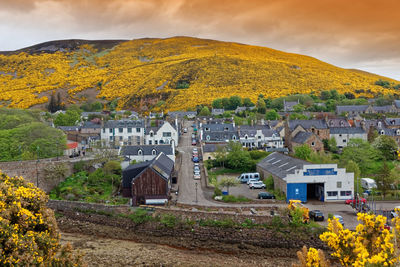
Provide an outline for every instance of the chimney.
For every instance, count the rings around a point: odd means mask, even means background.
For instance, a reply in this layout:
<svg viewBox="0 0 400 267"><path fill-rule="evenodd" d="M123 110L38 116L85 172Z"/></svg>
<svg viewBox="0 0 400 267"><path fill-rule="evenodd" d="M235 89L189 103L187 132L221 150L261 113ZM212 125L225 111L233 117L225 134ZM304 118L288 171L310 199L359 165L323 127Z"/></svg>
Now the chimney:
<svg viewBox="0 0 400 267"><path fill-rule="evenodd" d="M261 125L264 125L265 123L264 119L261 119Z"/></svg>
<svg viewBox="0 0 400 267"><path fill-rule="evenodd" d="M235 128L235 124L234 117L232 117L232 120L233 128Z"/></svg>

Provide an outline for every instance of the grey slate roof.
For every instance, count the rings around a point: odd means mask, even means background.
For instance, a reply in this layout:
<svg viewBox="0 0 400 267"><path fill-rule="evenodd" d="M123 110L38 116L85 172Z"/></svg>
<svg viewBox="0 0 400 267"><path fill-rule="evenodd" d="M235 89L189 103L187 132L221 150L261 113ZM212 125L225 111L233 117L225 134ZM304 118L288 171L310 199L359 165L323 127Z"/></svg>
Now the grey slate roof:
<svg viewBox="0 0 400 267"><path fill-rule="evenodd" d="M78 131L80 130L80 126L58 126L57 128L63 131Z"/></svg>
<svg viewBox="0 0 400 267"><path fill-rule="evenodd" d="M212 115L221 115L226 111L224 109L212 109Z"/></svg>
<svg viewBox="0 0 400 267"><path fill-rule="evenodd" d="M388 113L392 111L393 110L393 106L392 105L388 105L386 106L374 106L373 109L377 112Z"/></svg>
<svg viewBox="0 0 400 267"><path fill-rule="evenodd" d="M400 100L394 100L394 104L396 108L400 109Z"/></svg>
<svg viewBox="0 0 400 267"><path fill-rule="evenodd" d="M351 112L362 113L366 111L369 106L367 105L348 105L344 106L338 106L336 107L336 111L339 115L340 114L344 112Z"/></svg>
<svg viewBox="0 0 400 267"><path fill-rule="evenodd" d="M88 117L90 115L102 115L102 112L82 112L81 115L83 117Z"/></svg>
<svg viewBox="0 0 400 267"><path fill-rule="evenodd" d="M326 129L328 128L326 123L325 120L290 120L289 123L290 130L294 130L298 125L300 125L305 129L310 129L314 127L316 129Z"/></svg>
<svg viewBox="0 0 400 267"><path fill-rule="evenodd" d="M276 176L283 179L289 174L294 174L296 169L302 169L304 165L312 165L309 162L291 157L277 152L274 152L268 156L256 165Z"/></svg>
<svg viewBox="0 0 400 267"><path fill-rule="evenodd" d="M285 100L284 105L284 110L287 111L292 111L294 110L294 106L298 105L300 103L297 101L292 101L286 102Z"/></svg>
<svg viewBox="0 0 400 267"><path fill-rule="evenodd" d="M389 126L400 126L400 118L386 118L385 120L385 124Z"/></svg>
<svg viewBox="0 0 400 267"><path fill-rule="evenodd" d="M82 128L99 128L103 127L99 124L94 123L89 121L86 121L86 123L85 121L81 127Z"/></svg>
<svg viewBox="0 0 400 267"><path fill-rule="evenodd" d="M216 151L218 147L226 147L226 145L224 144L205 144L203 147L203 152L206 153L212 153Z"/></svg>
<svg viewBox="0 0 400 267"><path fill-rule="evenodd" d="M306 141L314 134L310 132L298 132L295 137L292 138L292 142L299 143L297 144L302 144L306 142Z"/></svg>
<svg viewBox="0 0 400 267"><path fill-rule="evenodd" d="M129 128L142 127L144 126L144 122L141 120L109 120L111 121L107 121L104 125L104 128Z"/></svg>
<svg viewBox="0 0 400 267"><path fill-rule="evenodd" d="M350 123L344 118L332 118L334 119L329 119L327 120L327 124L329 128L336 127L351 127Z"/></svg>
<svg viewBox="0 0 400 267"><path fill-rule="evenodd" d="M330 129L330 134L366 134L366 132L363 128L359 127L333 127L331 128Z"/></svg>
<svg viewBox="0 0 400 267"><path fill-rule="evenodd" d="M174 162L168 157L163 153L160 153L154 160L151 165L150 167L151 167L160 174L163 178L167 180L169 179L174 167Z"/></svg>
<svg viewBox="0 0 400 267"><path fill-rule="evenodd" d="M186 116L197 116L197 112L195 111L170 111L172 112L168 112L168 115L173 118L177 117L180 118L184 118Z"/></svg>
<svg viewBox="0 0 400 267"><path fill-rule="evenodd" d="M121 151L121 155L126 156L130 155L135 156L140 155L137 153L141 150L142 151L142 155L152 155L153 148L156 152L156 156L162 152L167 155L171 155L173 154L173 150L171 145L139 145L137 146L126 146L122 147Z"/></svg>
<svg viewBox="0 0 400 267"><path fill-rule="evenodd" d="M394 129L382 127L378 128L377 127L378 134L382 135L391 136L400 136L400 135L397 134L398 129Z"/></svg>
<svg viewBox="0 0 400 267"><path fill-rule="evenodd" d="M234 128L233 124L226 124L214 123L212 124L205 124L202 126L205 133L206 132L218 132L235 131L235 126ZM206 129L207 128L210 130L206 131Z"/></svg>

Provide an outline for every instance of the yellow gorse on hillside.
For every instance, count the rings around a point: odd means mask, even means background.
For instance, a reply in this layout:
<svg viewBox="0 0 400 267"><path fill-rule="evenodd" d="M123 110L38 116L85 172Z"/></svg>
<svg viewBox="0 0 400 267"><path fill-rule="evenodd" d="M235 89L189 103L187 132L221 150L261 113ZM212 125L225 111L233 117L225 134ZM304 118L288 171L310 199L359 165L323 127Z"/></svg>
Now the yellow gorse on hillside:
<svg viewBox="0 0 400 267"><path fill-rule="evenodd" d="M158 100L164 100L165 104L157 109L172 110L185 109L201 104L209 104L213 99L235 95L251 98L255 102L259 94L273 98L295 93L307 93L315 91L335 89L341 93L365 90L364 95L371 96L376 92L393 93L394 89L385 89L373 83L383 77L358 71L339 68L310 57L283 52L267 48L231 43L183 37L166 39L143 39L124 42L108 50L98 51L89 45L82 45L78 51L65 53L59 52L50 54L46 53L31 55L24 53L16 55L0 55L0 105L12 107L25 108L48 101L49 91L61 89L68 91L71 104L79 99L76 94L92 87L99 90L97 97L109 99L120 98L119 107L140 103L138 98L153 103ZM188 82L189 87L185 89L176 89L179 82Z"/></svg>

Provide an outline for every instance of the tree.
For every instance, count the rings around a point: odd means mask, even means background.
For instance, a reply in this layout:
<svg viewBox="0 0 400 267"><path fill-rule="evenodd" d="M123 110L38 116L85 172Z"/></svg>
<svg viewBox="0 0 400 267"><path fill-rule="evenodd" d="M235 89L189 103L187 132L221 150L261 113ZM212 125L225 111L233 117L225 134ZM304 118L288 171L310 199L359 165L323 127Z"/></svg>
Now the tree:
<svg viewBox="0 0 400 267"><path fill-rule="evenodd" d="M376 126L370 126L369 131L368 129L367 139L369 143L373 143L375 140L379 135L375 127Z"/></svg>
<svg viewBox="0 0 400 267"><path fill-rule="evenodd" d="M243 98L242 101L242 105L245 107L250 107L254 106L254 103L249 99L251 98Z"/></svg>
<svg viewBox="0 0 400 267"><path fill-rule="evenodd" d="M225 110L229 110L230 108L230 102L228 98L222 98L222 103L223 107Z"/></svg>
<svg viewBox="0 0 400 267"><path fill-rule="evenodd" d="M230 187L234 187L238 185L239 183L239 182L236 178L232 178L224 177L220 180L219 184L221 187L225 187L227 188L228 196L229 194L229 189Z"/></svg>
<svg viewBox="0 0 400 267"><path fill-rule="evenodd" d="M214 151L214 156L215 160L220 166L224 167L225 165L226 158L227 156L227 152L225 147L223 146L217 146L216 149L215 153Z"/></svg>
<svg viewBox="0 0 400 267"><path fill-rule="evenodd" d="M232 169L243 170L248 170L250 165L252 165L252 161L248 151L244 151L242 145L238 142L229 141L227 149L229 152L227 156L227 161L228 167Z"/></svg>
<svg viewBox="0 0 400 267"><path fill-rule="evenodd" d="M294 112L295 112L299 113L304 112L305 108L306 108L305 106L301 104L298 104L293 107Z"/></svg>
<svg viewBox="0 0 400 267"><path fill-rule="evenodd" d="M386 161L385 161L377 177L377 183L378 189L382 191L383 196L385 197L387 193L391 188L391 186L393 183L394 182L394 178L388 165Z"/></svg>
<svg viewBox="0 0 400 267"><path fill-rule="evenodd" d="M266 110L266 106L265 101L261 98L260 97L257 101L256 108L257 108L257 112L263 114L265 114Z"/></svg>
<svg viewBox="0 0 400 267"><path fill-rule="evenodd" d="M238 96L231 96L229 99L229 108L227 109L232 110L234 110L239 106L241 105L242 101L240 97Z"/></svg>
<svg viewBox="0 0 400 267"><path fill-rule="evenodd" d="M359 180L361 172L357 163L352 160L351 160L349 161L348 161L345 167L346 171L346 172L350 172L354 173L354 187L356 192L363 192L360 180Z"/></svg>
<svg viewBox="0 0 400 267"><path fill-rule="evenodd" d="M276 110L275 109L271 109L271 110L267 112L265 117L267 121L268 120L278 120L280 117Z"/></svg>
<svg viewBox="0 0 400 267"><path fill-rule="evenodd" d="M199 116L210 116L211 114L211 113L208 107L206 106L204 106L201 110L199 114Z"/></svg>
<svg viewBox="0 0 400 267"><path fill-rule="evenodd" d="M381 135L377 138L376 138L373 144L373 147L382 153L382 157L383 156L385 160L392 160L396 159L397 144L395 140L392 138L388 136L384 135Z"/></svg>
<svg viewBox="0 0 400 267"><path fill-rule="evenodd" d="M311 156L312 150L309 145L305 144L301 145L294 148L295 151L294 156L301 159L305 160L309 160L310 156Z"/></svg>
<svg viewBox="0 0 400 267"><path fill-rule="evenodd" d="M52 113L56 112L58 110L56 106L56 102L55 97L53 92L52 95L50 97L49 103L47 107L48 111Z"/></svg>
<svg viewBox="0 0 400 267"><path fill-rule="evenodd" d="M331 99L332 96L330 91L325 90L323 91L322 91L320 96L321 100L326 100Z"/></svg>
<svg viewBox="0 0 400 267"><path fill-rule="evenodd" d="M219 99L214 99L212 103L212 107L215 109L221 109L223 108L223 104L222 99L218 98Z"/></svg>
<svg viewBox="0 0 400 267"><path fill-rule="evenodd" d="M48 197L42 190L36 187L32 183L28 183L21 177L9 177L0 172L0 216L1 220L0 227L0 245L1 249L0 266L80 266L85 265L80 256L76 256L72 254L70 245L61 246L55 217L53 211L47 207Z"/></svg>
<svg viewBox="0 0 400 267"><path fill-rule="evenodd" d="M334 153L337 152L337 143L335 138L333 136L332 138L328 140L328 147L329 151Z"/></svg>
<svg viewBox="0 0 400 267"><path fill-rule="evenodd" d="M80 120L80 112L76 110L68 110L64 113L66 114L62 113L58 114L55 120L54 119L54 124L57 126L73 126L77 124Z"/></svg>

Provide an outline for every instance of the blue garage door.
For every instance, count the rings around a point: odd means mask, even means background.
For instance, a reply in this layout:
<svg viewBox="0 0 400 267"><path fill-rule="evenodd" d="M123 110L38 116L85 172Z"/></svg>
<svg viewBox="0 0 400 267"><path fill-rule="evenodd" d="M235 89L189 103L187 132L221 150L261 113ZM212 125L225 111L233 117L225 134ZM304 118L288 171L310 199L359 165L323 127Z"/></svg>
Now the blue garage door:
<svg viewBox="0 0 400 267"><path fill-rule="evenodd" d="M287 202L292 199L296 200L300 200L302 202L306 202L307 200L307 183L289 183L291 184L287 184Z"/></svg>

